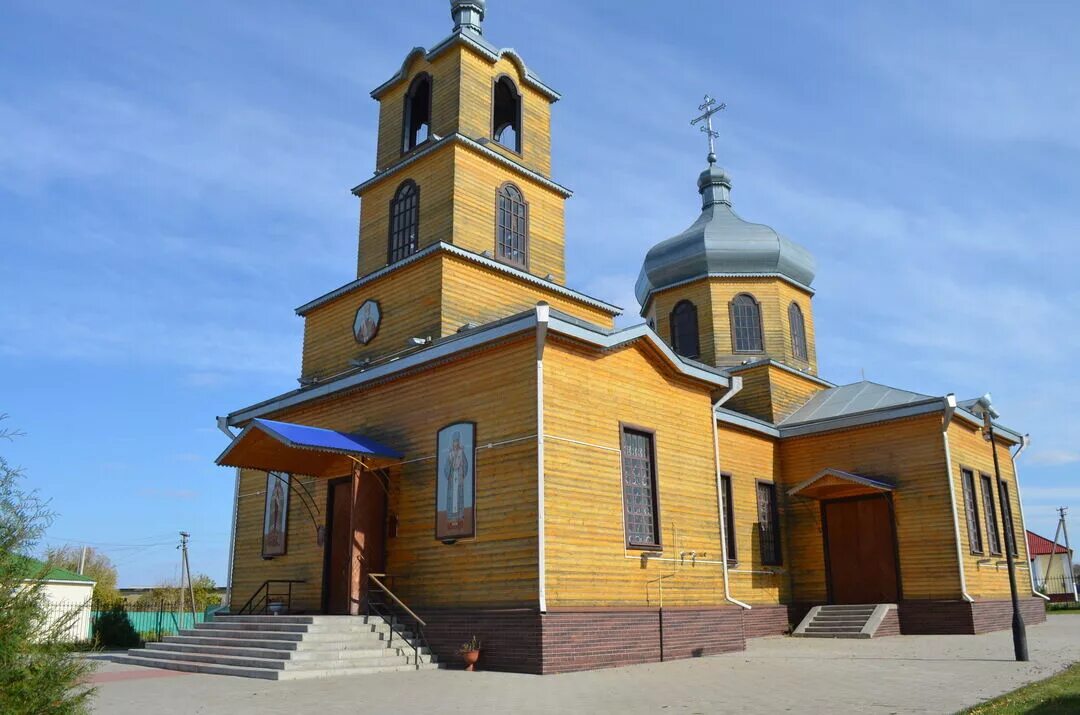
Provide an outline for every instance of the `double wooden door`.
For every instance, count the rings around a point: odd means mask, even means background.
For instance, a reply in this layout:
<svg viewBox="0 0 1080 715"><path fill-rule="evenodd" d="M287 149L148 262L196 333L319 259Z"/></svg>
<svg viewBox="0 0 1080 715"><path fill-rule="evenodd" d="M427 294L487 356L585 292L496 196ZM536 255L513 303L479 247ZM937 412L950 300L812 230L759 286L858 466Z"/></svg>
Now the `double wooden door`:
<svg viewBox="0 0 1080 715"><path fill-rule="evenodd" d="M861 604L896 603L899 597L896 541L891 501L887 495L873 496L822 502L822 515L826 554L826 566L831 604Z"/></svg>
<svg viewBox="0 0 1080 715"><path fill-rule="evenodd" d="M325 560L325 586L324 607L328 614L346 614L359 612L367 592L368 573L383 573L385 568L386 493L378 475L363 470L356 476L355 495L353 499L353 476L330 482L328 493L328 524Z"/></svg>

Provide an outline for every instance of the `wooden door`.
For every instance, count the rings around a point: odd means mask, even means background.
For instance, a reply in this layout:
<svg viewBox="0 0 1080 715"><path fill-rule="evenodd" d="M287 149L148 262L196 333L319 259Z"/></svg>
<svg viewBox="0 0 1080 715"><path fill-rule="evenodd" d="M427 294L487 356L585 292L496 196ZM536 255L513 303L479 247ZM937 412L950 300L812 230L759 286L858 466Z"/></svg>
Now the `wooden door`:
<svg viewBox="0 0 1080 715"><path fill-rule="evenodd" d="M352 487L351 478L330 483L328 512L330 516L330 523L326 547L327 551L326 566L327 571L326 586L327 590L326 609L329 614L347 614L349 610L349 594L350 510L350 500Z"/></svg>
<svg viewBox="0 0 1080 715"><path fill-rule="evenodd" d="M830 598L834 604L869 604L897 602L899 594L896 555L896 545L891 503L884 495L823 502L822 507Z"/></svg>

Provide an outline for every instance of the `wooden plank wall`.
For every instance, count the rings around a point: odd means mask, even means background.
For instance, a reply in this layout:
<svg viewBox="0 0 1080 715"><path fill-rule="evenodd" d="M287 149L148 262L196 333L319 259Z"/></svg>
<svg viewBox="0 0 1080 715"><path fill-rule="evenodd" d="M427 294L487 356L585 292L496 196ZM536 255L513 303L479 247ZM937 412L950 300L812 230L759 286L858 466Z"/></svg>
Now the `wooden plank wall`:
<svg viewBox="0 0 1080 715"><path fill-rule="evenodd" d="M729 409L747 414L769 422L778 423L787 417L804 404L816 393L827 387L804 376L791 373L787 370L766 363L747 369L741 369L734 373L743 380L743 388L726 405Z"/></svg>
<svg viewBox="0 0 1080 715"><path fill-rule="evenodd" d="M588 606L658 606L658 577L664 576L664 606L723 604L722 568L719 564L660 562L641 563L641 551L624 549L620 421L655 430L660 510L664 544L663 558L676 559L682 551L696 551L700 560L721 560L709 387L674 377L646 344L641 343L611 352L595 352L552 338L547 345L544 363L546 550L547 596L549 608Z"/></svg>
<svg viewBox="0 0 1080 715"><path fill-rule="evenodd" d="M989 443L982 438L981 429L962 419L954 418L948 430L952 462L950 470L957 508L967 589L969 594L978 600L1003 598L1010 594L1004 551L999 555L990 554L986 539L985 518L986 511L979 481L980 473L994 475L993 456ZM1017 565L1018 588L1022 598L1030 593L1027 547L1021 522L1019 498L1014 467L1008 445L1000 441L996 445L1003 479L1008 485L1018 552ZM984 554L976 555L971 553L961 475L962 466L975 470L978 495L978 509L984 544ZM1000 538L1003 547L1005 542L1001 519L1000 501L995 502Z"/></svg>
<svg viewBox="0 0 1080 715"><path fill-rule="evenodd" d="M705 279L655 293L650 303L650 311L655 317L655 330L666 343L671 344L671 326L670 315L676 304L684 300L689 300L697 307L700 355L698 359L703 363L716 365L717 349L709 283Z"/></svg>
<svg viewBox="0 0 1080 715"><path fill-rule="evenodd" d="M896 484L894 498L903 598L908 599L958 599L960 593L952 514L949 500L941 414L934 414L816 435L783 439L780 445L782 476L786 490L830 467ZM794 498L789 501L787 521L791 556L794 601L823 603L826 598L825 572L819 502L815 500Z"/></svg>
<svg viewBox="0 0 1080 715"><path fill-rule="evenodd" d="M406 78L384 94L380 101L376 164L376 171L382 171L405 156L402 151L404 138L403 123L405 96L414 77L422 72L428 72L432 77L432 133L439 136L447 136L457 131L459 126L461 57L458 51L443 52L430 64L424 57L414 57L409 63Z"/></svg>
<svg viewBox="0 0 1080 715"><path fill-rule="evenodd" d="M506 182L511 182L519 188L529 206L529 241L528 272L541 277L550 276L553 281L560 284L565 283L565 199L553 190L466 146L455 146L454 151L454 210L452 243L479 254L486 251L497 257L496 243L497 190Z"/></svg>
<svg viewBox="0 0 1080 715"><path fill-rule="evenodd" d="M536 395L535 343L531 336L414 375L275 414L272 418L365 434L405 452L405 464L391 469L389 510L398 518L398 536L388 539L387 567L395 589L411 607L535 607L537 602ZM446 546L434 539L436 472L436 432L451 422L477 421L477 537ZM262 499L241 499L234 573L234 591L242 602L269 575L305 578L322 571L322 549L315 546L315 533L304 526L297 499L291 499L289 555L268 563L260 559ZM319 590L307 589L298 608L319 609Z"/></svg>
<svg viewBox="0 0 1080 715"><path fill-rule="evenodd" d="M781 484L781 474L777 439L721 423L719 427L719 445L721 470L731 475L737 563L729 564L729 576L732 594L736 598L752 605L772 605L789 602L791 598L790 579L788 575L790 557L785 530L788 506ZM757 480L770 481L776 484L780 516L783 564L780 568L764 565L761 558L759 521L757 503ZM763 573L774 570L775 574Z"/></svg>
<svg viewBox="0 0 1080 715"><path fill-rule="evenodd" d="M403 267L398 271L367 284L313 310L305 316L302 373L304 377L327 377L351 368L350 361L357 358L373 358L405 350L407 338L429 336L436 338L443 336L440 314L442 287L441 281L442 273L440 256L432 256ZM354 337L353 326L357 309L368 299L378 300L382 318L377 336L366 345L361 345Z"/></svg>

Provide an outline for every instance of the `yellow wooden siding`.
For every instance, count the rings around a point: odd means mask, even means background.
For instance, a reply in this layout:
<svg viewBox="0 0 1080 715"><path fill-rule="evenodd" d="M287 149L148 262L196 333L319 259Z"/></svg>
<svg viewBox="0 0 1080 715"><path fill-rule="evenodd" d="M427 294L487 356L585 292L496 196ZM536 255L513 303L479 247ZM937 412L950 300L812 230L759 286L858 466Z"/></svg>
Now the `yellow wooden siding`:
<svg viewBox="0 0 1080 715"><path fill-rule="evenodd" d="M490 148L545 176L551 176L551 143L550 126L551 104L547 98L525 84L517 65L509 58L502 58L493 64L486 58L471 50L463 49L461 61L460 99L460 132L475 139L484 140ZM494 142L492 120L494 81L504 73L512 79L522 98L521 138L522 150L521 155Z"/></svg>
<svg viewBox="0 0 1080 715"><path fill-rule="evenodd" d="M242 469L239 487L235 542L235 553L232 578L232 606L237 609L243 606L265 580L272 579L297 579L306 583L294 585L293 592L294 608L316 610L321 607L324 549L317 545L315 527L296 494L290 494L287 529L287 554L266 560L261 558L263 525L267 476L265 472ZM300 482L310 490L320 510L325 510L327 497L326 480L294 476L297 488Z"/></svg>
<svg viewBox="0 0 1080 715"><path fill-rule="evenodd" d="M1009 595L1010 590L1004 552L1005 540L999 499L995 485L995 509L1002 552L991 555L986 533L985 518L986 511L979 474L994 476L993 456L989 443L984 440L980 429L961 419L953 419L948 430L952 463L950 470L957 507L957 513L968 594L976 598L1000 599ZM1019 590L1022 596L1030 591L1027 546L1021 522L1021 514L1014 467L1008 447L999 441L997 447L1002 479L1008 484L1018 555L1016 559ZM977 504L984 549L980 556L971 553L961 475L961 468L971 468L975 474L975 487L978 493Z"/></svg>
<svg viewBox="0 0 1080 715"><path fill-rule="evenodd" d="M718 432L721 470L731 475L737 564L729 566L729 579L733 597L753 605L769 605L790 601L789 558L785 528L788 509L786 496L780 482L779 449L775 438L721 424ZM762 564L757 499L757 480L770 481L777 485L777 497L779 509L783 564L780 568Z"/></svg>
<svg viewBox="0 0 1080 715"><path fill-rule="evenodd" d="M505 182L511 182L519 188L528 204L529 220L528 272L541 277L551 275L553 281L560 284L565 283L565 199L556 192L520 174L469 147L457 146L455 151L453 243L476 253L486 252L497 257L496 242L497 191Z"/></svg>
<svg viewBox="0 0 1080 715"><path fill-rule="evenodd" d="M707 364L716 364L716 343L710 291L706 279L656 293L650 302L650 313L655 316L655 330L665 342L671 345L671 326L670 315L676 304L684 300L689 300L697 309L700 354L698 360Z"/></svg>
<svg viewBox="0 0 1080 715"><path fill-rule="evenodd" d="M457 131L460 99L460 75L461 67L460 50L441 53L432 63L421 57L414 57L407 68L407 78L388 90L380 100L380 105L376 167L380 172L404 157L403 148L404 133L403 120L406 94L414 78L424 71L432 76L432 103L431 132L438 136L447 136ZM412 152L423 149L419 147Z"/></svg>
<svg viewBox="0 0 1080 715"><path fill-rule="evenodd" d="M961 597L940 413L823 434L783 439L780 446L783 486L788 489L830 467L886 481L898 485L893 494L903 595L904 599L956 599ZM788 526L792 568L793 596L796 601L822 602L827 597L819 501L797 497L789 500Z"/></svg>
<svg viewBox="0 0 1080 715"><path fill-rule="evenodd" d="M825 385L801 375L797 375L773 365L768 367L773 422L779 422L788 417L807 402L816 393L826 389Z"/></svg>
<svg viewBox="0 0 1080 715"><path fill-rule="evenodd" d="M387 540L387 569L395 589L411 607L483 606L488 607L534 607L538 599L536 465L536 398L535 341L529 337L393 381L274 414L272 418L365 434L405 453L404 464L390 469L389 511L398 518L398 536ZM262 500L241 500L234 577L236 599L245 600L269 575L302 579L318 572L318 587L306 587L297 608L319 609L321 596L322 549L316 546L314 529L303 525L307 518L295 496L290 502L289 555L268 563L261 560L259 552ZM440 428L457 421L476 421L477 537L446 546L434 539L436 472L436 434ZM315 496L321 510L326 510L324 490Z"/></svg>
<svg viewBox="0 0 1080 715"><path fill-rule="evenodd" d="M463 258L448 255L443 264L442 287L442 334L451 334L467 323L483 324L533 308L540 301L546 301L555 309L605 328L614 328L614 318L610 313L532 283L495 271Z"/></svg>
<svg viewBox="0 0 1080 715"><path fill-rule="evenodd" d="M361 196L360 227L357 276L362 277L386 266L388 261L390 203L398 189L406 180L412 179L419 187L419 210L418 243L420 249L440 241L451 242L455 233L453 200L454 194L454 146L447 144L411 164L406 169L391 175L364 190Z"/></svg>
<svg viewBox="0 0 1080 715"><path fill-rule="evenodd" d="M404 267L398 271L365 285L311 311L305 318L302 376L325 378L351 368L351 360L361 358L375 358L405 350L410 337L441 337L443 333L440 315L442 273L438 257L433 256ZM376 337L365 346L355 340L353 326L357 309L369 299L378 301L381 312L381 323Z"/></svg>
<svg viewBox="0 0 1080 715"><path fill-rule="evenodd" d="M728 409L752 416L769 422L773 421L773 413L770 374L767 364L746 370L740 371L736 375L742 379L742 389L723 405Z"/></svg>
<svg viewBox="0 0 1080 715"><path fill-rule="evenodd" d="M658 578L663 575L664 605L719 605L723 603L722 567L718 564L699 564L653 561L643 566L640 550L624 549L620 422L654 430L664 558L676 559L681 552L697 551L698 560L721 560L709 388L670 376L649 347L640 344L605 353L586 350L553 338L546 347L544 362L546 551L547 597L548 607L601 606L658 606L659 598Z"/></svg>

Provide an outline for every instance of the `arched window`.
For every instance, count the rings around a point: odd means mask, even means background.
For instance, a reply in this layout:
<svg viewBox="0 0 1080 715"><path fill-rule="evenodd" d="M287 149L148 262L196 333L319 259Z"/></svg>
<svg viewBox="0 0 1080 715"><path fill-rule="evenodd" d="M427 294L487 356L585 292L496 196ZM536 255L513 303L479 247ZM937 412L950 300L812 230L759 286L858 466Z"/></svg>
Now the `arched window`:
<svg viewBox="0 0 1080 715"><path fill-rule="evenodd" d="M389 239L388 262L393 263L410 255L418 249L419 195L419 188L413 180L407 180L399 186L390 205L390 230Z"/></svg>
<svg viewBox="0 0 1080 715"><path fill-rule="evenodd" d="M405 97L405 105L403 117L403 151L409 151L430 137L431 112L432 100L432 80L428 74L422 73L414 79Z"/></svg>
<svg viewBox="0 0 1080 715"><path fill-rule="evenodd" d="M800 306L796 302L792 302L788 308L792 350L794 357L804 360L808 360L807 344L804 319Z"/></svg>
<svg viewBox="0 0 1080 715"><path fill-rule="evenodd" d="M686 299L676 304L670 315L670 326L672 347L677 354L688 358L697 359L700 355L700 351L697 310L694 304Z"/></svg>
<svg viewBox="0 0 1080 715"><path fill-rule="evenodd" d="M521 97L514 83L509 77L505 75L496 80L493 93L493 103L492 138L500 144L516 152L521 153Z"/></svg>
<svg viewBox="0 0 1080 715"><path fill-rule="evenodd" d="M731 321L734 352L763 352L763 342L760 307L756 300L750 295L745 293L737 296L731 301Z"/></svg>
<svg viewBox="0 0 1080 715"><path fill-rule="evenodd" d="M496 255L501 260L521 266L526 268L528 261L528 205L519 189L512 184L506 183L497 191Z"/></svg>

